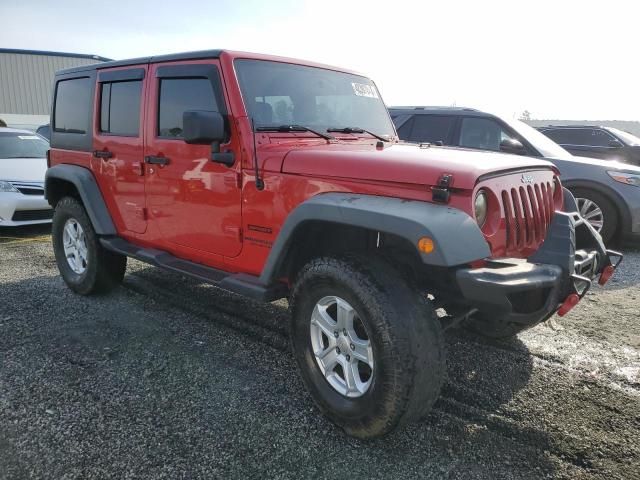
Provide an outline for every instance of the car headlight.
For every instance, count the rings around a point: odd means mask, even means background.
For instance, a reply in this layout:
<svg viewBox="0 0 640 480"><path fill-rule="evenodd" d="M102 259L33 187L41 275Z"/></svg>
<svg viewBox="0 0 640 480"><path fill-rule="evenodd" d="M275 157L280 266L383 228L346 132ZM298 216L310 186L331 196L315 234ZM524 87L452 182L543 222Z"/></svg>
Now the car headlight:
<svg viewBox="0 0 640 480"><path fill-rule="evenodd" d="M0 180L0 192L18 192L18 190L10 183L9 182Z"/></svg>
<svg viewBox="0 0 640 480"><path fill-rule="evenodd" d="M636 186L640 187L640 174L635 174L626 172L616 171L607 171L608 175L613 179L618 182L623 183L629 185Z"/></svg>
<svg viewBox="0 0 640 480"><path fill-rule="evenodd" d="M474 209L476 220L479 226L482 227L486 221L488 205L487 196L488 195L482 190L477 193L474 205Z"/></svg>

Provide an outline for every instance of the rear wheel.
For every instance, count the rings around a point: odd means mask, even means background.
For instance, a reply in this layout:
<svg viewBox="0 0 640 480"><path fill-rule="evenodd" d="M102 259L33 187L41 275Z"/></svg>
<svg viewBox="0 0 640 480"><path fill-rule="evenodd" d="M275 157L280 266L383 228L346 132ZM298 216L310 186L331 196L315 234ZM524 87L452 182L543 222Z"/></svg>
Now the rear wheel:
<svg viewBox="0 0 640 480"><path fill-rule="evenodd" d="M76 199L72 197L65 197L56 204L52 225L52 237L54 252L59 270L63 279L72 290L83 295L106 292L116 287L122 281L126 268L126 257L106 250L101 245L89 218L82 204Z"/></svg>
<svg viewBox="0 0 640 480"><path fill-rule="evenodd" d="M294 285L291 298L291 339L293 351L303 380L321 411L349 434L361 438L379 437L399 426L424 415L437 399L445 373L445 356L442 330L433 310L419 293L385 262L350 256L341 258L324 258L313 260L303 268Z"/></svg>
<svg viewBox="0 0 640 480"><path fill-rule="evenodd" d="M587 222L591 224L594 228L601 236L605 244L610 242L617 233L618 225L618 216L616 208L612 201L608 199L605 195L593 190L580 188L576 188L571 190L576 200L579 213Z"/></svg>

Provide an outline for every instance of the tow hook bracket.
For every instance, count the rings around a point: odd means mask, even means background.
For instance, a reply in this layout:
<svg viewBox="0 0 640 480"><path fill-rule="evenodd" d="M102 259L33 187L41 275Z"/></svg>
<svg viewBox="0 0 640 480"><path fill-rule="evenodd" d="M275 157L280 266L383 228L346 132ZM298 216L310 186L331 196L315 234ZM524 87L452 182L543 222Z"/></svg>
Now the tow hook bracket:
<svg viewBox="0 0 640 480"><path fill-rule="evenodd" d="M598 280L599 285L604 286L609 280L613 275L615 271L620 264L623 258L623 254L619 252L611 250L605 250L611 262L611 258L618 259L615 263L613 262L609 265L604 268Z"/></svg>
<svg viewBox="0 0 640 480"><path fill-rule="evenodd" d="M557 311L558 316L563 317L573 309L584 297L590 289L592 283L590 279L581 275L573 274L571 277L574 292L568 295L563 302Z"/></svg>

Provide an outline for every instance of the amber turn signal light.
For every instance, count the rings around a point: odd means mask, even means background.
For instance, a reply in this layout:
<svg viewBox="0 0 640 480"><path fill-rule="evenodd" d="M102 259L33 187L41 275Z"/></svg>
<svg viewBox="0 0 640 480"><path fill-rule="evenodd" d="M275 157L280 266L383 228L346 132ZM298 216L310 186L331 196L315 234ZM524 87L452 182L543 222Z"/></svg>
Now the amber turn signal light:
<svg viewBox="0 0 640 480"><path fill-rule="evenodd" d="M434 251L435 247L435 245L432 239L428 237L422 237L418 242L418 249L423 253L428 254Z"/></svg>

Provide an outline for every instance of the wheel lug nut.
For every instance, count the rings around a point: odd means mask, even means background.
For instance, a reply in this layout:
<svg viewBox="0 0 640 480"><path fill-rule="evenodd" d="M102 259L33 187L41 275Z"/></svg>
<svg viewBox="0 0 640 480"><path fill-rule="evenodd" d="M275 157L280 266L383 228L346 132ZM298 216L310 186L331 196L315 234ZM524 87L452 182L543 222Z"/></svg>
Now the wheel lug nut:
<svg viewBox="0 0 640 480"><path fill-rule="evenodd" d="M338 338L339 334L339 333L338 331L334 331L334 337L337 338Z"/></svg>
<svg viewBox="0 0 640 480"><path fill-rule="evenodd" d="M338 354L342 353L341 352L339 347L336 347L336 353Z"/></svg>
<svg viewBox="0 0 640 480"><path fill-rule="evenodd" d="M350 361L351 358L350 355L346 355L346 360L349 361Z"/></svg>
<svg viewBox="0 0 640 480"><path fill-rule="evenodd" d="M352 350L356 349L355 348L354 344L350 344L350 349Z"/></svg>
<svg viewBox="0 0 640 480"><path fill-rule="evenodd" d="M347 333L346 329L343 329L343 335L345 335L346 337Z"/></svg>

